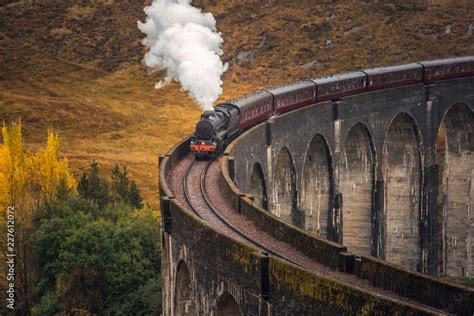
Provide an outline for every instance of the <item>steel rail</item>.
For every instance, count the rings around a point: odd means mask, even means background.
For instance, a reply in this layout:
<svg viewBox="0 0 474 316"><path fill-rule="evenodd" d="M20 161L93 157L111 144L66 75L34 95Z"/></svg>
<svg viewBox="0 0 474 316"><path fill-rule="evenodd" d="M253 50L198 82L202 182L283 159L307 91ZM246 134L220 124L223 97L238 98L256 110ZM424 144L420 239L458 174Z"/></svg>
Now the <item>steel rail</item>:
<svg viewBox="0 0 474 316"><path fill-rule="evenodd" d="M188 181L187 180L189 176L190 171L195 164L195 160L194 159L188 167L187 167L183 180L183 189L186 201L192 210L198 217L202 218L202 217L193 205L191 201L191 199L190 195L188 191L187 185Z"/></svg>
<svg viewBox="0 0 474 316"><path fill-rule="evenodd" d="M207 163L201 174L200 183L200 187L202 195L207 205L216 216L227 226L235 232L241 237L245 240L254 245L262 249L267 253L284 260L296 265L300 267L308 270L312 270L312 269L301 264L270 249L261 243L251 238L244 233L238 228L227 220L218 210L212 203L207 193L205 181L208 170L213 161L209 161L211 162Z"/></svg>

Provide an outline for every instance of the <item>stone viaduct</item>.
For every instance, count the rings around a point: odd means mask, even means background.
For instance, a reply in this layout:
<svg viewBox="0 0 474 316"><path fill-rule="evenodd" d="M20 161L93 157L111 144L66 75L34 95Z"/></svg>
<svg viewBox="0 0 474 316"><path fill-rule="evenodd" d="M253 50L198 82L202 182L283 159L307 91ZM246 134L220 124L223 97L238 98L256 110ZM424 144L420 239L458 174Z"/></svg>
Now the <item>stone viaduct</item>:
<svg viewBox="0 0 474 316"><path fill-rule="evenodd" d="M441 82L431 85L414 85L351 96L335 102L320 103L275 117L243 134L229 146L220 162L222 175L220 179L224 194L236 207L262 230L287 242L334 269L356 275L373 284L426 304L455 313L474 313L474 298L472 290L446 282L430 276L474 277L474 222L472 212L474 190L472 186L474 159L474 77ZM367 297L345 285L322 278L234 241L222 235L178 206L164 179L175 163L187 153L186 139L160 160L160 189L163 225L164 314L263 315L305 314L308 310L321 314L345 314L404 311L398 304Z"/></svg>

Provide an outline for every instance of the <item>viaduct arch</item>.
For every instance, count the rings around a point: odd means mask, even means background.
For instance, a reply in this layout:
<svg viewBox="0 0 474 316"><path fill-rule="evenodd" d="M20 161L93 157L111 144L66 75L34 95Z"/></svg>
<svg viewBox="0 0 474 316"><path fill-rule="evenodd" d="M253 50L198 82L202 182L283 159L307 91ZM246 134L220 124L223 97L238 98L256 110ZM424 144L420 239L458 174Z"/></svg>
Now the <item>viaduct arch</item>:
<svg viewBox="0 0 474 316"><path fill-rule="evenodd" d="M439 269L440 273L455 276L473 275L473 246L474 230L472 224L473 218L472 211L474 192L472 184L474 160L473 156L474 144L473 133L474 123L473 114L469 106L465 103L456 103L449 107L440 124L436 140L436 162L438 178L437 208L438 212L439 250L440 256Z"/></svg>
<svg viewBox="0 0 474 316"><path fill-rule="evenodd" d="M273 190L274 194L274 212L276 216L281 218L286 221L298 225L299 223L296 213L295 215L297 204L297 194L296 173L294 167L293 160L289 151L286 147L283 147L278 154L275 167L274 184Z"/></svg>
<svg viewBox="0 0 474 316"><path fill-rule="evenodd" d="M420 258L420 239L421 183L422 179L421 152L422 144L418 137L418 128L416 123L408 114L401 112L391 122L385 137L382 153L382 175L384 182L384 208L386 239L384 258L390 262L401 265L412 270L419 270Z"/></svg>
<svg viewBox="0 0 474 316"><path fill-rule="evenodd" d="M239 306L237 302L233 296L229 293L225 292L217 301L217 302L213 315L216 316L241 316L242 314Z"/></svg>
<svg viewBox="0 0 474 316"><path fill-rule="evenodd" d="M374 211L373 204L375 180L375 151L372 138L366 126L361 123L357 123L351 127L344 143L344 149L341 161L340 174L340 185L342 196L344 197L342 230L343 234L342 242L355 252L365 255L370 255L373 236L372 225L372 218Z"/></svg>
<svg viewBox="0 0 474 316"><path fill-rule="evenodd" d="M196 315L196 305L194 301L192 287L192 281L190 273L186 263L182 261L178 266L175 293L174 313L177 315Z"/></svg>
<svg viewBox="0 0 474 316"><path fill-rule="evenodd" d="M331 199L333 192L333 172L332 168L331 155L326 141L322 135L317 134L312 139L305 154L303 173L301 180L301 196L300 203L301 209L304 215L306 225L304 226L306 230L320 236L327 237L329 216L330 212L329 208Z"/></svg>
<svg viewBox="0 0 474 316"><path fill-rule="evenodd" d="M267 187L264 174L262 167L259 163L255 163L251 174L249 186L249 191L255 198L258 205L264 209L268 210L268 202Z"/></svg>

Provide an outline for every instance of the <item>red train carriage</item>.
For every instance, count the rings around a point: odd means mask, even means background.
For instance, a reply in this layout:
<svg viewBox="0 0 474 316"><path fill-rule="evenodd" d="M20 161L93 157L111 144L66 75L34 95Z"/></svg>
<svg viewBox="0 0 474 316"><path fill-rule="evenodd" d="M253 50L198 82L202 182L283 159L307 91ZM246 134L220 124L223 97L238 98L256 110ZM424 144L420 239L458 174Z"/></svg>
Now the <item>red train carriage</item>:
<svg viewBox="0 0 474 316"><path fill-rule="evenodd" d="M320 102L330 100L335 100L347 96L356 94L361 93L366 91L366 85L367 77L365 73L361 72L354 72L352 73L342 74L329 77L319 78L315 78L311 80L317 85L317 102Z"/></svg>
<svg viewBox="0 0 474 316"><path fill-rule="evenodd" d="M440 80L444 80L462 77L474 76L474 56L470 56L466 57L448 59L431 61L419 62L424 68L424 83L431 83Z"/></svg>
<svg viewBox="0 0 474 316"><path fill-rule="evenodd" d="M316 86L314 82L310 81L302 81L293 84L271 88L266 90L274 96L274 110L276 114L284 113L302 107L315 103L316 99Z"/></svg>
<svg viewBox="0 0 474 316"><path fill-rule="evenodd" d="M241 131L264 121L275 114L279 114L315 103L331 100L335 100L360 93L421 83L428 83L455 78L474 76L474 56L425 62L389 67L377 68L351 73L322 78L315 78L308 81L303 81L285 86L271 88L265 91L259 91L218 105L214 111L209 111L203 114L192 138L190 146L197 158L212 158L218 156L230 141L236 137Z"/></svg>
<svg viewBox="0 0 474 316"><path fill-rule="evenodd" d="M258 91L247 95L227 102L228 104L232 104L240 109L240 128L245 129L256 124L265 120L273 115L273 95L265 91Z"/></svg>
<svg viewBox="0 0 474 316"><path fill-rule="evenodd" d="M372 91L414 84L421 83L423 79L423 68L420 64L416 63L401 65L397 66L376 68L364 70L367 75L368 81L367 87L368 87L367 91Z"/></svg>

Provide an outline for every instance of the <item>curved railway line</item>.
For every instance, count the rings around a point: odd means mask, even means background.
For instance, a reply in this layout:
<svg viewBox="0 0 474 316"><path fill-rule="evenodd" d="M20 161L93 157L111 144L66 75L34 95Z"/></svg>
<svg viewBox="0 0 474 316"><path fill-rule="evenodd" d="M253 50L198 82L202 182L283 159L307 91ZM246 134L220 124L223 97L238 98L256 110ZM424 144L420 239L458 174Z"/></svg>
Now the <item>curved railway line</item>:
<svg viewBox="0 0 474 316"><path fill-rule="evenodd" d="M277 257L289 263L312 272L322 277L329 278L348 284L363 291L404 302L411 305L420 307L434 314L445 314L445 312L419 303L390 291L375 287L368 282L353 275L333 270L315 261L285 242L280 241L257 229L252 222L232 208L228 202L222 196L218 182L218 178L220 170L218 160L208 161L196 161L192 155L188 154L167 174L167 181L178 202L201 219L224 234L254 248L258 251Z"/></svg>
<svg viewBox="0 0 474 316"><path fill-rule="evenodd" d="M204 168L201 174L200 185L200 189L203 196L208 206L213 212L222 222L239 235L244 239L258 248L264 251L265 253L270 254L279 258L285 260L303 268L308 268L303 265L289 258L279 254L267 247L257 240L251 238L245 234L236 226L226 219L212 203L207 192L206 187L206 181L205 181L208 170L212 162L208 162Z"/></svg>

